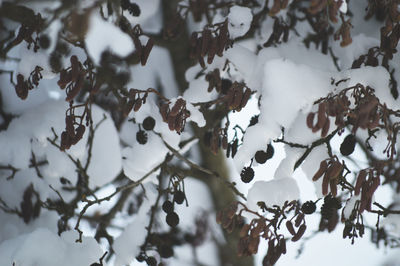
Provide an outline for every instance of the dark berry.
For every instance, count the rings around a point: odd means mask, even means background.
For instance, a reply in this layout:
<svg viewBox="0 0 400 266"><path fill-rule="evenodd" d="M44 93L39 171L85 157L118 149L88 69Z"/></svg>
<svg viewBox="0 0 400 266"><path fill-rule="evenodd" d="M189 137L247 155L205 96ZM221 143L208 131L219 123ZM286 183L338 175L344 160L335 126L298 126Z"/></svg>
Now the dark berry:
<svg viewBox="0 0 400 266"><path fill-rule="evenodd" d="M147 143L148 137L146 132L142 130L139 130L136 135L136 139L138 142L138 143L143 145Z"/></svg>
<svg viewBox="0 0 400 266"><path fill-rule="evenodd" d="M222 79L221 84L221 90L222 94L227 94L229 89L230 89L232 85L232 81L228 79Z"/></svg>
<svg viewBox="0 0 400 266"><path fill-rule="evenodd" d="M39 39L39 44L42 49L46 49L49 48L50 44L50 39L47 34L42 34Z"/></svg>
<svg viewBox="0 0 400 266"><path fill-rule="evenodd" d="M250 167L244 167L240 175L241 176L241 180L245 183L248 183L252 181L254 177L254 170Z"/></svg>
<svg viewBox="0 0 400 266"><path fill-rule="evenodd" d="M316 208L316 204L312 201L308 201L306 202L302 205L301 210L302 210L304 214L311 214L315 212Z"/></svg>
<svg viewBox="0 0 400 266"><path fill-rule="evenodd" d="M134 16L139 16L141 12L139 7L136 3L132 3L128 0L121 0L121 8L124 10L128 10L131 15Z"/></svg>
<svg viewBox="0 0 400 266"><path fill-rule="evenodd" d="M354 136L355 135L349 134L344 140L342 143L340 147L340 151L342 155L347 156L353 153L353 152L355 148L356 140Z"/></svg>
<svg viewBox="0 0 400 266"><path fill-rule="evenodd" d="M185 196L184 192L183 192L179 190L174 193L174 198L173 198L176 203L178 204L182 204L184 202Z"/></svg>
<svg viewBox="0 0 400 266"><path fill-rule="evenodd" d="M146 260L146 256L142 253L140 254L136 257L136 259L138 262L142 262Z"/></svg>
<svg viewBox="0 0 400 266"><path fill-rule="evenodd" d="M159 253L162 258L169 258L173 256L174 254L173 248L171 246L167 245L161 245L158 250Z"/></svg>
<svg viewBox="0 0 400 266"><path fill-rule="evenodd" d="M153 129L155 125L155 121L151 116L147 116L149 117L145 118L142 124L143 128L148 131L153 130Z"/></svg>
<svg viewBox="0 0 400 266"><path fill-rule="evenodd" d="M101 266L101 264L99 263L93 263L89 266Z"/></svg>
<svg viewBox="0 0 400 266"><path fill-rule="evenodd" d="M170 213L173 212L174 206L172 202L168 200L164 202L162 206L162 210L166 213Z"/></svg>
<svg viewBox="0 0 400 266"><path fill-rule="evenodd" d="M150 256L152 257L148 257L146 260L147 265L152 266L157 266L157 261L154 257Z"/></svg>
<svg viewBox="0 0 400 266"><path fill-rule="evenodd" d="M49 62L51 69L55 72L59 72L62 68L61 56L58 53L52 52L49 58Z"/></svg>
<svg viewBox="0 0 400 266"><path fill-rule="evenodd" d="M128 9L129 13L133 16L140 16L141 12L140 8L139 7L136 3L131 3Z"/></svg>
<svg viewBox="0 0 400 266"><path fill-rule="evenodd" d="M258 123L258 121L259 115L256 115L252 116L250 120L249 127L254 125Z"/></svg>
<svg viewBox="0 0 400 266"><path fill-rule="evenodd" d="M268 144L267 149L267 159L271 159L273 157L274 153L274 149L272 145L270 144Z"/></svg>
<svg viewBox="0 0 400 266"><path fill-rule="evenodd" d="M121 8L124 10L128 9L129 5L130 5L130 1L128 0L121 0L120 5L121 3Z"/></svg>
<svg viewBox="0 0 400 266"><path fill-rule="evenodd" d="M255 157L256 162L260 164L264 164L267 160L268 158L267 153L261 150L260 150L256 152Z"/></svg>
<svg viewBox="0 0 400 266"><path fill-rule="evenodd" d="M167 214L166 219L167 224L171 227L176 227L179 223L179 217L176 212L172 212Z"/></svg>

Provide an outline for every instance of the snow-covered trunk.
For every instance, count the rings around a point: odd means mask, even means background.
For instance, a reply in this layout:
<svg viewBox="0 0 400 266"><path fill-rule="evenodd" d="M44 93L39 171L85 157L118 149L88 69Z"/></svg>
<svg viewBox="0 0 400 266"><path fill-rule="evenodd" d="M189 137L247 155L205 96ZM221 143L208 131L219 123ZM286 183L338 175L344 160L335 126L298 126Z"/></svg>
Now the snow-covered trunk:
<svg viewBox="0 0 400 266"><path fill-rule="evenodd" d="M170 52L173 64L175 76L178 86L182 94L187 85L184 73L194 63L188 58L189 48L189 32L184 32L177 40L165 42L165 46ZM254 264L252 256L238 258L237 254L237 245L239 238L239 232L236 228L232 233L227 233L226 230L223 230L225 241L222 242L215 240L218 247L220 265L245 266ZM212 199L214 203L215 211L221 210L236 200L236 195L222 182L215 177L212 177L203 173L193 173L193 177L197 178L208 186ZM201 165L205 168L218 173L223 178L229 179L229 172L227 167L224 153L220 150L216 156L212 154L209 147L206 147L200 140L198 148ZM174 7L176 7L177 0L163 1L163 9L164 25L174 13ZM206 127L200 128L192 122L193 133L198 139L202 140L205 132L212 126L212 123ZM212 116L222 116L217 110L213 110L208 113L209 117L205 117L206 121L221 121L221 117L209 118Z"/></svg>

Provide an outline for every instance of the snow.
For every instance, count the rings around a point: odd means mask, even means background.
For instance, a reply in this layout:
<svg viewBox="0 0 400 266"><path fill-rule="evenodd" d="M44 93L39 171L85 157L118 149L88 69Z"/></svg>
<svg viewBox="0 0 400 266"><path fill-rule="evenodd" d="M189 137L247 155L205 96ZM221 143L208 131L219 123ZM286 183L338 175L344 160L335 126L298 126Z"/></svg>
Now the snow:
<svg viewBox="0 0 400 266"><path fill-rule="evenodd" d="M114 266L120 266L130 264L140 252L140 247L144 242L147 235L147 231L146 228L149 224L150 218L149 212L152 205L155 201L158 193L155 186L150 183L144 184L145 194L145 199L133 221L127 225L121 234L115 239L113 244L113 248L116 254L116 260Z"/></svg>
<svg viewBox="0 0 400 266"><path fill-rule="evenodd" d="M259 208L256 202L264 202L269 207L276 205L281 206L287 201L297 200L299 197L299 189L296 183L296 180L290 177L284 177L286 178L275 179L268 181L259 181L255 182L250 190L249 190L246 204L249 209L254 210L258 210Z"/></svg>
<svg viewBox="0 0 400 266"><path fill-rule="evenodd" d="M78 236L77 232L70 231L62 233L61 237L45 228L40 228L30 233L21 235L15 238L5 241L0 244L0 265L14 265L34 266L38 265L45 266L51 266L56 265L65 266L69 265L86 266L98 261L103 254L102 250L96 241L92 238L83 237L83 243L76 243L75 240Z"/></svg>
<svg viewBox="0 0 400 266"><path fill-rule="evenodd" d="M238 6L234 6L230 8L228 18L228 28L230 36L230 38L234 39L242 36L247 33L247 32L250 28L250 27L253 17L252 13L250 8Z"/></svg>
<svg viewBox="0 0 400 266"><path fill-rule="evenodd" d="M89 24L89 29L85 37L85 44L89 55L94 62L97 66L100 62L102 53L106 50L110 50L114 54L121 57L125 57L134 51L134 45L132 40L127 34L123 32L116 26L110 23L103 20L97 12L93 12L90 17Z"/></svg>

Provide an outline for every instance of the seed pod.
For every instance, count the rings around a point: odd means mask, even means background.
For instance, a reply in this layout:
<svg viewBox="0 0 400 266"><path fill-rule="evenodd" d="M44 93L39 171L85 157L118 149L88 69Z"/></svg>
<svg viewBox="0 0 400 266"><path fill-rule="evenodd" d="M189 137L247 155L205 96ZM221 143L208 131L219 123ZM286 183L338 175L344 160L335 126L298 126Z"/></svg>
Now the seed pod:
<svg viewBox="0 0 400 266"><path fill-rule="evenodd" d="M131 37L133 38L135 49L139 57L141 58L142 53L142 49L143 49L142 45L138 37L136 36Z"/></svg>
<svg viewBox="0 0 400 266"><path fill-rule="evenodd" d="M258 248L260 240L260 238L258 237L255 238L251 237L249 239L248 250L250 253L251 254L256 254L258 252Z"/></svg>
<svg viewBox="0 0 400 266"><path fill-rule="evenodd" d="M328 194L329 181L330 179L326 172L323 178L322 187L322 193L324 196Z"/></svg>
<svg viewBox="0 0 400 266"><path fill-rule="evenodd" d="M333 161L327 171L327 176L328 174L329 179L335 179L339 176L343 169L343 165L339 162L337 161Z"/></svg>
<svg viewBox="0 0 400 266"><path fill-rule="evenodd" d="M135 101L131 99L124 105L123 112L123 114L126 118L132 110L135 103Z"/></svg>
<svg viewBox="0 0 400 266"><path fill-rule="evenodd" d="M294 242L298 241L304 234L306 229L307 228L305 224L302 224L299 228L299 229L295 235L293 236L291 240Z"/></svg>
<svg viewBox="0 0 400 266"><path fill-rule="evenodd" d="M328 167L328 165L326 161L327 160L322 160L324 161L321 161L319 170L317 171L312 179L313 181L317 181L326 171Z"/></svg>
<svg viewBox="0 0 400 266"><path fill-rule="evenodd" d="M336 197L337 193L337 179L331 179L329 183L330 183L330 190L332 194L332 196Z"/></svg>
<svg viewBox="0 0 400 266"><path fill-rule="evenodd" d="M179 190L175 191L173 199L175 203L176 202L178 204L182 204L184 202L185 196L184 192L183 192Z"/></svg>
<svg viewBox="0 0 400 266"><path fill-rule="evenodd" d="M258 151L257 151L254 157L257 163L262 164L264 164L268 159L267 153L261 150L260 150Z"/></svg>
<svg viewBox="0 0 400 266"><path fill-rule="evenodd" d="M61 137L60 150L63 151L70 148L71 146L70 138L69 137L66 131L63 131L61 135Z"/></svg>
<svg viewBox="0 0 400 266"><path fill-rule="evenodd" d="M76 82L80 73L80 64L78 59L77 56L73 55L70 59L71 65L71 75L72 81Z"/></svg>
<svg viewBox="0 0 400 266"><path fill-rule="evenodd" d="M223 149L227 149L228 146L228 142L227 137L225 134L222 139L222 147Z"/></svg>
<svg viewBox="0 0 400 266"><path fill-rule="evenodd" d="M286 226L290 234L294 235L293 236L295 235L295 231L292 223L289 219L286 223Z"/></svg>
<svg viewBox="0 0 400 266"><path fill-rule="evenodd" d="M207 63L210 64L212 63L217 51L218 47L218 41L216 37L212 37L211 40L208 52Z"/></svg>
<svg viewBox="0 0 400 266"><path fill-rule="evenodd" d="M185 107L186 103L185 99L179 98L175 103L170 112L170 115L174 116L178 115L179 112L181 112L181 110Z"/></svg>
<svg viewBox="0 0 400 266"><path fill-rule="evenodd" d="M18 73L17 79L17 83L15 87L16 92L17 96L23 100L24 100L27 98L28 94L28 87L27 82L25 82L23 75L19 74Z"/></svg>
<svg viewBox="0 0 400 266"><path fill-rule="evenodd" d="M315 113L312 113L312 112L308 114L307 117L306 122L307 126L311 129L313 128L313 123L315 115Z"/></svg>
<svg viewBox="0 0 400 266"><path fill-rule="evenodd" d="M223 56L223 52L227 43L229 36L228 29L228 25L226 20L225 22L220 28L219 34L218 37L218 45L217 54L220 58L221 57Z"/></svg>
<svg viewBox="0 0 400 266"><path fill-rule="evenodd" d="M149 117L146 117L143 121L142 125L144 129L148 131L153 130L155 126L155 122L154 118L151 117L151 116L147 116Z"/></svg>
<svg viewBox="0 0 400 266"><path fill-rule="evenodd" d="M330 119L328 118L327 117L324 125L323 125L321 133L321 137L324 137L322 138L326 137L327 134L329 130L330 123Z"/></svg>
<svg viewBox="0 0 400 266"><path fill-rule="evenodd" d="M251 90L248 88L247 87L244 93L241 101L240 108L244 108L246 105L251 95Z"/></svg>
<svg viewBox="0 0 400 266"><path fill-rule="evenodd" d="M304 218L304 214L303 213L299 213L301 214L298 214L295 220L295 226L298 227L299 227Z"/></svg>
<svg viewBox="0 0 400 266"><path fill-rule="evenodd" d="M203 58L207 53L209 47L210 47L212 35L211 36L211 31L208 29L204 29L202 33L202 41L201 52L200 54Z"/></svg>
<svg viewBox="0 0 400 266"><path fill-rule="evenodd" d="M176 212L172 212L167 214L166 219L167 224L171 227L176 227L179 223L179 217Z"/></svg>
<svg viewBox="0 0 400 266"><path fill-rule="evenodd" d="M325 123L327 118L325 113L326 111L326 102L323 102L319 104L318 112L317 117L317 123L313 129L311 130L314 132L318 131L320 129L324 126Z"/></svg>
<svg viewBox="0 0 400 266"><path fill-rule="evenodd" d="M340 151L342 155L347 156L353 153L353 152L355 148L356 140L353 134L349 134L344 140L341 145L340 147Z"/></svg>
<svg viewBox="0 0 400 266"><path fill-rule="evenodd" d="M244 183L248 183L252 181L254 177L254 170L250 167L244 167L241 172L240 177L241 175L241 179Z"/></svg>
<svg viewBox="0 0 400 266"><path fill-rule="evenodd" d="M65 117L66 131L71 138L74 138L75 136L74 120L72 116L70 115L68 115Z"/></svg>
<svg viewBox="0 0 400 266"><path fill-rule="evenodd" d="M83 86L84 82L84 75L81 73L80 73L77 78L75 83L72 89L67 92L67 96L65 100L68 101L68 102L73 100L78 94Z"/></svg>
<svg viewBox="0 0 400 266"><path fill-rule="evenodd" d="M311 214L315 212L316 208L316 204L312 201L308 201L306 202L302 205L301 209L304 214Z"/></svg>
<svg viewBox="0 0 400 266"><path fill-rule="evenodd" d="M138 143L143 145L147 143L148 137L146 132L142 130L139 130L136 134L136 139Z"/></svg>
<svg viewBox="0 0 400 266"><path fill-rule="evenodd" d="M240 237L244 237L247 236L250 229L250 224L245 224L241 229L240 233Z"/></svg>
<svg viewBox="0 0 400 266"><path fill-rule="evenodd" d="M232 153L232 158L236 155L238 146L238 139L235 139L233 143L232 144L232 151L231 155Z"/></svg>
<svg viewBox="0 0 400 266"><path fill-rule="evenodd" d="M176 116L169 115L168 118L168 126L171 131L174 131L175 129L175 124Z"/></svg>
<svg viewBox="0 0 400 266"><path fill-rule="evenodd" d="M153 39L151 38L149 38L146 44L146 46L142 49L141 60L141 64L143 67L146 63L150 53L153 47L154 43Z"/></svg>
<svg viewBox="0 0 400 266"><path fill-rule="evenodd" d="M142 104L142 99L139 98L135 100L134 106L133 108L134 112L136 112L141 108Z"/></svg>
<svg viewBox="0 0 400 266"><path fill-rule="evenodd" d="M229 108L232 110L234 110L240 107L241 102L243 97L243 92L238 88L237 87L234 91L234 96L230 104L229 103Z"/></svg>
<svg viewBox="0 0 400 266"><path fill-rule="evenodd" d="M167 122L168 120L169 109L169 105L167 104L162 104L159 109L159 110L164 122Z"/></svg>
<svg viewBox="0 0 400 266"><path fill-rule="evenodd" d="M57 83L58 85L61 89L65 89L66 85L71 82L72 78L71 72L64 69L60 71L60 78Z"/></svg>
<svg viewBox="0 0 400 266"><path fill-rule="evenodd" d="M377 177L373 179L371 183L370 181L370 186L367 192L367 196L368 198L372 198L373 195L377 188L379 187L380 183L380 179L381 178Z"/></svg>
<svg viewBox="0 0 400 266"><path fill-rule="evenodd" d="M73 144L75 144L79 142L79 140L81 140L84 134L85 130L86 129L84 125L83 126L82 124L77 127L75 137L73 141Z"/></svg>
<svg viewBox="0 0 400 266"><path fill-rule="evenodd" d="M196 57L197 42L198 34L197 32L193 32L190 38L190 53L189 55L191 59L195 59Z"/></svg>
<svg viewBox="0 0 400 266"><path fill-rule="evenodd" d="M287 251L286 246L286 240L283 238L282 237L279 241L278 246L279 244L279 248L282 254L286 254Z"/></svg>

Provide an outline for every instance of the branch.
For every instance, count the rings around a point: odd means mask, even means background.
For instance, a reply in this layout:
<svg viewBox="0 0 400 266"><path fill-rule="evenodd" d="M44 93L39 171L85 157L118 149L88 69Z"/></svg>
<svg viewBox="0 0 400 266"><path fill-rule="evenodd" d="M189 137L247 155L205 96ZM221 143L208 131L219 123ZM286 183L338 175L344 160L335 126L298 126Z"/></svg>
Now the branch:
<svg viewBox="0 0 400 266"><path fill-rule="evenodd" d="M205 168L191 161L182 155L165 141L160 134L158 134L162 140L164 144L175 156L183 161L187 164L193 169L199 170L200 171L208 175L212 176L217 177L218 180L222 182L233 191L236 195L240 197L244 200L246 201L247 200L243 193L242 193L235 187L234 183L232 183L228 181L223 179L218 173Z"/></svg>

